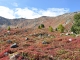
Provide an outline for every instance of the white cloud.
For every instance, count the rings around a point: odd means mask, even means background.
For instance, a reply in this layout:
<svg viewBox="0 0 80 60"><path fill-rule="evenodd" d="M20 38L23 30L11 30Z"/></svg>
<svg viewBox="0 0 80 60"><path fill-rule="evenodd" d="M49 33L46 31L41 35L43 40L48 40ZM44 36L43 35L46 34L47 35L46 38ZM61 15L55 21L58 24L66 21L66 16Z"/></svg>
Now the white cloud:
<svg viewBox="0 0 80 60"><path fill-rule="evenodd" d="M69 12L69 9L61 8L50 8L45 11L41 11L42 15L47 16L56 16Z"/></svg>
<svg viewBox="0 0 80 60"><path fill-rule="evenodd" d="M0 7L0 16L2 16L6 18L15 18L14 13L15 12L7 7L1 6Z"/></svg>
<svg viewBox="0 0 80 60"><path fill-rule="evenodd" d="M49 8L46 10L34 8L26 8L28 7L21 9L23 8L15 8L14 10L4 6L0 6L0 16L1 16L12 19L15 18L22 18L20 17L24 18L31 19L43 16L49 16L53 17L56 16L69 12L69 9L61 8Z"/></svg>

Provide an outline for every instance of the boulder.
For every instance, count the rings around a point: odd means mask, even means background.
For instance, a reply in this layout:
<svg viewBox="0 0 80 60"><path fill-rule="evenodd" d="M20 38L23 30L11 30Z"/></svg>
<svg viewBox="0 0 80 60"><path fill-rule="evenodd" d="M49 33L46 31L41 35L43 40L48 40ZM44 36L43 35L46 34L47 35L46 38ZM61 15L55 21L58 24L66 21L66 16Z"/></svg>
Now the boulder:
<svg viewBox="0 0 80 60"><path fill-rule="evenodd" d="M49 42L43 41L42 40L42 44L49 44Z"/></svg>
<svg viewBox="0 0 80 60"><path fill-rule="evenodd" d="M30 39L26 37L25 40L29 40Z"/></svg>
<svg viewBox="0 0 80 60"><path fill-rule="evenodd" d="M14 48L18 47L17 43L12 44L11 46L9 47Z"/></svg>
<svg viewBox="0 0 80 60"><path fill-rule="evenodd" d="M16 56L19 56L19 53L17 51L16 53L10 54L9 55L9 59L12 60L17 60Z"/></svg>

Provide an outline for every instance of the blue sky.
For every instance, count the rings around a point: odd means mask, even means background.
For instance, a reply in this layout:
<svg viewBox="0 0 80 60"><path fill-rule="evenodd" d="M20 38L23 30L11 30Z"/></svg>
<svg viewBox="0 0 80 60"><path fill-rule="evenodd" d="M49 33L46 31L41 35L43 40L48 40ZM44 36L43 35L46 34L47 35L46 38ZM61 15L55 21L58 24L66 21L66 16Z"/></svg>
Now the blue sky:
<svg viewBox="0 0 80 60"><path fill-rule="evenodd" d="M14 18L22 18L20 17L26 18L30 18L28 19L32 18L30 19L35 18L42 16L51 16L52 17L60 15L66 13L78 11L80 10L80 6L79 8L80 4L80 0L0 0L0 16L6 17L7 18L11 18L9 19Z"/></svg>

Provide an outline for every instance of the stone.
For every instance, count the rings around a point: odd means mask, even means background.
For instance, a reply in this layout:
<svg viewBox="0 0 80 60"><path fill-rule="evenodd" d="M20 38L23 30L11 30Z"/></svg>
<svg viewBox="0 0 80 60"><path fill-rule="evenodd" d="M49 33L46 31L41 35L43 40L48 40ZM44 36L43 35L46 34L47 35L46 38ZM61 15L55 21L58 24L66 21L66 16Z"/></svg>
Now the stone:
<svg viewBox="0 0 80 60"><path fill-rule="evenodd" d="M48 38L49 37L52 35L48 34Z"/></svg>
<svg viewBox="0 0 80 60"><path fill-rule="evenodd" d="M42 41L42 44L50 44L48 42L44 41Z"/></svg>
<svg viewBox="0 0 80 60"><path fill-rule="evenodd" d="M18 56L20 54L16 52L17 53L9 54L9 59L12 60L17 60L16 56Z"/></svg>
<svg viewBox="0 0 80 60"><path fill-rule="evenodd" d="M7 31L7 34L10 34L10 31Z"/></svg>
<svg viewBox="0 0 80 60"><path fill-rule="evenodd" d="M10 31L7 31L7 33L10 33Z"/></svg>
<svg viewBox="0 0 80 60"><path fill-rule="evenodd" d="M76 35L76 37L79 37L79 35Z"/></svg>
<svg viewBox="0 0 80 60"><path fill-rule="evenodd" d="M67 32L65 35L69 35Z"/></svg>
<svg viewBox="0 0 80 60"><path fill-rule="evenodd" d="M15 48L18 47L17 43L15 43L11 45L11 48Z"/></svg>
<svg viewBox="0 0 80 60"><path fill-rule="evenodd" d="M71 42L72 40L70 37L69 41Z"/></svg>
<svg viewBox="0 0 80 60"><path fill-rule="evenodd" d="M9 56L7 55L10 53L6 52L4 54L5 56Z"/></svg>
<svg viewBox="0 0 80 60"><path fill-rule="evenodd" d="M30 39L26 37L25 40L29 40Z"/></svg>
<svg viewBox="0 0 80 60"><path fill-rule="evenodd" d="M11 40L7 40L8 45L9 44L13 42Z"/></svg>
<svg viewBox="0 0 80 60"><path fill-rule="evenodd" d="M38 38L42 38L42 35L39 35Z"/></svg>
<svg viewBox="0 0 80 60"><path fill-rule="evenodd" d="M71 34L74 34L72 31Z"/></svg>

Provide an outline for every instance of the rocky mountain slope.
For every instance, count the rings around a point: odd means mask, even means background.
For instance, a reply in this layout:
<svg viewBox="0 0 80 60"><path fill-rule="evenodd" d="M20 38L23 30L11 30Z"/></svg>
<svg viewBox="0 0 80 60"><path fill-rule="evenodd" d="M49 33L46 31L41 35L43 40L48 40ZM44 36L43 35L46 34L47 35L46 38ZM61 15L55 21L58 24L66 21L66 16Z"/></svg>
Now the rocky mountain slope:
<svg viewBox="0 0 80 60"><path fill-rule="evenodd" d="M80 13L80 12L75 12L71 13L67 13L56 17L51 17L43 16L38 18L32 19L19 18L15 19L7 19L3 17L0 17L0 27L5 27L9 26L14 27L18 27L23 28L21 27L30 28L35 28L41 24L44 24L46 28L50 26L53 26L51 27L56 28L59 24L63 24L67 29L70 29L71 25L72 27L73 22L73 18L74 14L79 13Z"/></svg>

